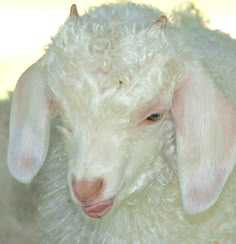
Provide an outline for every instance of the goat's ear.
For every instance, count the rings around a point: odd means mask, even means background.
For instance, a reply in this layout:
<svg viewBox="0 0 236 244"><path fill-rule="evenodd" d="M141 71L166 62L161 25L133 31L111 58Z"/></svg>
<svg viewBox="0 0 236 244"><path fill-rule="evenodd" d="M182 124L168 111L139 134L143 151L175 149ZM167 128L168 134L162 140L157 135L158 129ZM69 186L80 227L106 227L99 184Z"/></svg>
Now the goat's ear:
<svg viewBox="0 0 236 244"><path fill-rule="evenodd" d="M50 127L50 103L46 93L46 86L47 78L46 71L42 70L38 62L27 69L23 74L18 81L13 97L10 120L10 135L7 161L9 170L14 177L21 182L26 183L30 182L37 173L44 162L48 150Z"/></svg>
<svg viewBox="0 0 236 244"><path fill-rule="evenodd" d="M209 74L198 64L194 64L182 81L175 93L173 103L172 113L176 124L176 143L178 172L184 208L189 214L196 214L206 210L215 203L221 192L227 179L232 171L236 160L236 109L229 99L224 96L214 85Z"/></svg>

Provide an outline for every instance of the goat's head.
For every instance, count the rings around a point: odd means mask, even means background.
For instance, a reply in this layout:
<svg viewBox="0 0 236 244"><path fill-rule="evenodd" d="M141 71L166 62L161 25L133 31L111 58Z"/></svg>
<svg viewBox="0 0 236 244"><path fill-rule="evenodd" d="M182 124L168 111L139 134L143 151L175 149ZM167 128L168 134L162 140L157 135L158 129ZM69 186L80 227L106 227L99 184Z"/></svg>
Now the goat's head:
<svg viewBox="0 0 236 244"><path fill-rule="evenodd" d="M68 176L69 186L73 200L81 205L88 216L95 218L100 218L110 211L115 200L120 201L152 179L151 175L155 164L170 157L176 157L184 207L190 213L197 213L208 209L217 199L233 167L236 151L235 127L236 119L236 111L230 101L215 88L210 76L197 58L193 58L191 52L178 41L180 37L165 29L167 19L163 16L148 29L143 31L123 29L119 30L112 28L108 29L98 25L86 24L90 22L87 16L80 20L74 5L70 17L49 48L43 58L29 68L19 80L14 94L11 115L8 164L11 174L21 182L30 182L45 161L49 143L51 109L56 108L62 119L61 131L64 135L69 167Z"/></svg>

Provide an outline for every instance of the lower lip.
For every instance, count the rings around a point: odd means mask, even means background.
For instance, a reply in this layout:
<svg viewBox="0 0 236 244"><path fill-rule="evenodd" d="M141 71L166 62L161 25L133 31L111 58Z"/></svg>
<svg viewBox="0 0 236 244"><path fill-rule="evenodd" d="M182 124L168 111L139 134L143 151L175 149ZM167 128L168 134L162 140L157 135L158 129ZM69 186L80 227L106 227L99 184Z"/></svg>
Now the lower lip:
<svg viewBox="0 0 236 244"><path fill-rule="evenodd" d="M85 214L92 218L97 218L99 219L103 217L112 209L114 202L114 198L107 200L91 205L82 207Z"/></svg>

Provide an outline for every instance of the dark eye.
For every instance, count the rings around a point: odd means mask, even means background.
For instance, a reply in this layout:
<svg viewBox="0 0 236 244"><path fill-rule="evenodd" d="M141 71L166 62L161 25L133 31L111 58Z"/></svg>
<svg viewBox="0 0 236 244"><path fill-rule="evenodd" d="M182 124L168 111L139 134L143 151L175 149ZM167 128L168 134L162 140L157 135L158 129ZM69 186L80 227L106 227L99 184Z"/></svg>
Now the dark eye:
<svg viewBox="0 0 236 244"><path fill-rule="evenodd" d="M160 113L152 113L154 114L150 114L146 119L147 120L155 122L156 121L160 120L162 116Z"/></svg>

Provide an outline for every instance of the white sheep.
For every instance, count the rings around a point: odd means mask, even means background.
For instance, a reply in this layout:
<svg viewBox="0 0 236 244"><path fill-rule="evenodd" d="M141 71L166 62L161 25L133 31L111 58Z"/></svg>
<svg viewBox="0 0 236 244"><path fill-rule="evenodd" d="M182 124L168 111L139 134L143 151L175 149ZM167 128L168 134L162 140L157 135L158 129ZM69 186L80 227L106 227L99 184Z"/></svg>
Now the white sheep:
<svg viewBox="0 0 236 244"><path fill-rule="evenodd" d="M236 223L235 192L236 174L234 166L236 161L236 41L224 34L208 30L193 8L173 13L168 24L166 19L159 10L129 3L106 5L93 9L83 16L79 16L75 5L72 6L70 16L53 39L44 56L27 70L18 81L13 99L10 123L10 136L7 162L10 173L19 181L25 183L31 182L46 159L46 162L36 181L41 193L39 204L40 225L43 235L42 243L204 243L236 243ZM56 119L52 126L59 126L59 134L55 134L48 154L50 128L52 116Z"/></svg>

